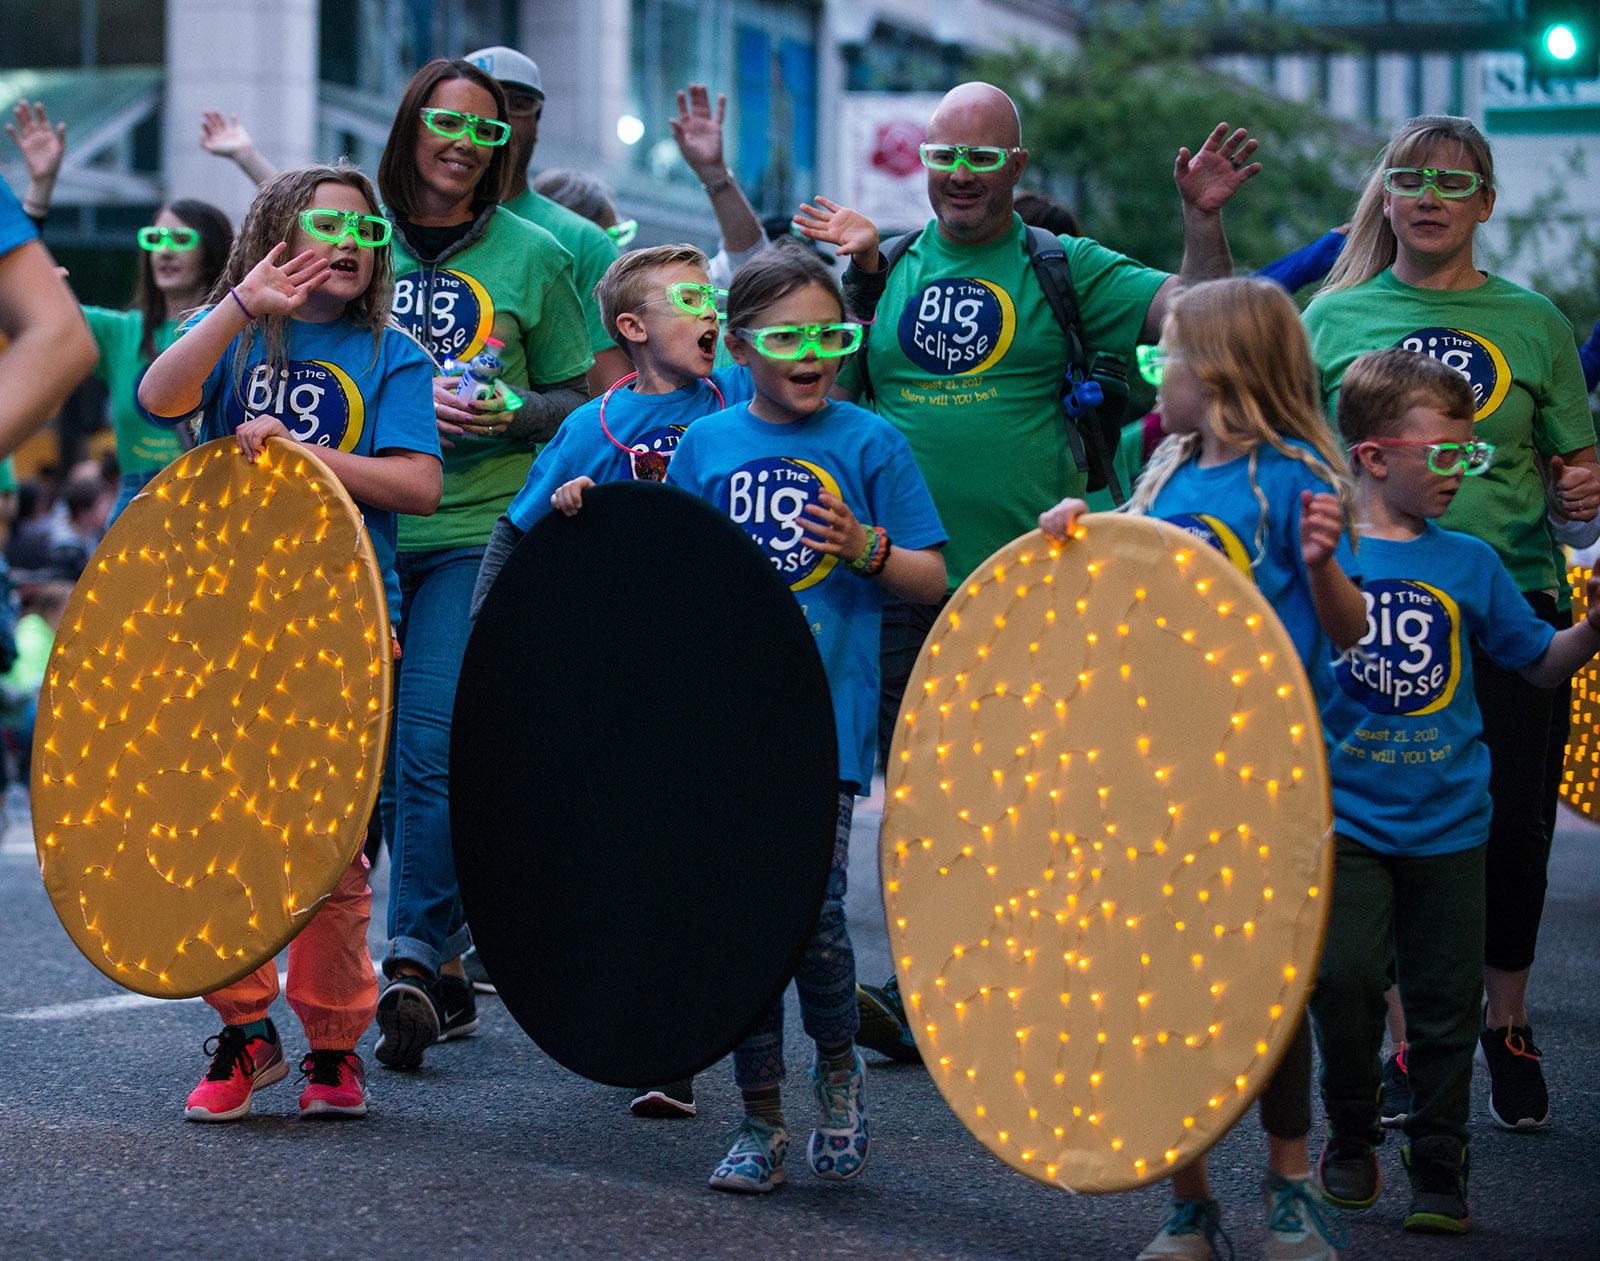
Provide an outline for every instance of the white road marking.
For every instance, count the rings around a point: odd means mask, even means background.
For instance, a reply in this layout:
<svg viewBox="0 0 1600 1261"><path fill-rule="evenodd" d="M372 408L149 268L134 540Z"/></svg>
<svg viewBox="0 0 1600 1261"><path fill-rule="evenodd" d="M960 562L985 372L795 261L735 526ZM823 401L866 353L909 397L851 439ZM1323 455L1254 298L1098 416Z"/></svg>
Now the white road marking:
<svg viewBox="0 0 1600 1261"><path fill-rule="evenodd" d="M75 1019L149 1006L199 1002L200 998L166 999L129 992L70 1002L42 1006L14 1012L0 1012L0 1019L31 1021L50 1021ZM286 973L279 971L280 992L286 983Z"/></svg>

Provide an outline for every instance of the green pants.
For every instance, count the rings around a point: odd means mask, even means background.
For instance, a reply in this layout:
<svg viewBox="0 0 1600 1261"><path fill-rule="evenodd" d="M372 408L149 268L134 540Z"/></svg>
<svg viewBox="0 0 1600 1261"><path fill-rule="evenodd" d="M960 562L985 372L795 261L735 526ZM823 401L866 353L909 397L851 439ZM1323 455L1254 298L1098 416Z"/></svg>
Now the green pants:
<svg viewBox="0 0 1600 1261"><path fill-rule="evenodd" d="M1337 837L1335 876L1325 949L1310 1004L1317 1045L1322 1058L1321 1091L1330 1123L1343 1131L1381 1136L1378 1101L1382 1078L1381 1050L1392 959L1407 1026L1406 1063L1414 1100L1404 1128L1410 1140L1443 1133L1467 1141L1473 1059L1479 1027L1485 908L1484 846L1442 855L1406 857L1382 853L1342 835Z"/></svg>

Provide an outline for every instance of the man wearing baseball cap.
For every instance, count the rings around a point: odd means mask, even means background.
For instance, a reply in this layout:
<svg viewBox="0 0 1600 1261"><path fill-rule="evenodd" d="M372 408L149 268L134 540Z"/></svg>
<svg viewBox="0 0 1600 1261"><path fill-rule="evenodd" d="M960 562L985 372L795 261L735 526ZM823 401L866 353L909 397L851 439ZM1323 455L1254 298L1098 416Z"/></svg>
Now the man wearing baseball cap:
<svg viewBox="0 0 1600 1261"><path fill-rule="evenodd" d="M469 53L465 59L499 81L507 97L516 195L503 203L505 209L551 233L573 258L575 283L583 305L594 362L587 376L591 396L600 394L631 369L628 360L605 330L593 289L619 251L603 228L534 191L528 182L528 170L538 138L538 127L545 99L539 68L533 60L513 48L496 46Z"/></svg>

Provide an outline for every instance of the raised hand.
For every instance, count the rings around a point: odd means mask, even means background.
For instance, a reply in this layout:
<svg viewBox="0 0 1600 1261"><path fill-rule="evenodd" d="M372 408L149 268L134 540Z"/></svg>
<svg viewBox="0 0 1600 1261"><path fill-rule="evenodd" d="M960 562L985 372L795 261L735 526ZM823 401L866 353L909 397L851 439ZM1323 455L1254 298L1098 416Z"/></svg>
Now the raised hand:
<svg viewBox="0 0 1600 1261"><path fill-rule="evenodd" d="M875 224L862 214L818 195L815 204L802 203L792 221L801 234L811 239L834 245L840 256L859 256L858 261L868 265L876 258L880 237ZM867 266L866 270L877 270L872 266Z"/></svg>
<svg viewBox="0 0 1600 1261"><path fill-rule="evenodd" d="M253 140L237 115L232 115L226 118L219 111L207 111L202 115L200 144L206 151L219 156L235 158L242 153L254 150Z"/></svg>
<svg viewBox="0 0 1600 1261"><path fill-rule="evenodd" d="M1193 209L1205 212L1219 211L1234 195L1240 186L1261 171L1261 163L1247 161L1260 145L1244 128L1238 128L1230 135L1225 121L1217 125L1197 153L1192 154L1187 147L1180 148L1175 162L1174 178L1183 202Z"/></svg>
<svg viewBox="0 0 1600 1261"><path fill-rule="evenodd" d="M841 498L825 491L819 494L817 501L806 505L798 522L803 530L802 541L813 550L842 557L848 561L853 560L861 554L867 545L867 532Z"/></svg>
<svg viewBox="0 0 1600 1261"><path fill-rule="evenodd" d="M43 102L30 102L24 99L18 102L12 112L12 122L7 124L6 130L21 152L31 180L53 183L63 161L66 144L66 123L52 127Z"/></svg>
<svg viewBox="0 0 1600 1261"><path fill-rule="evenodd" d="M725 94L717 94L715 112L712 111L708 87L703 83L692 83L676 93L678 115L669 121L674 140L686 162L702 179L708 174L718 176L725 167L723 133L726 103Z"/></svg>
<svg viewBox="0 0 1600 1261"><path fill-rule="evenodd" d="M236 288L244 308L254 317L266 315L288 316L300 309L315 290L325 283L331 274L329 259L307 250L280 266L278 261L287 250L287 244L280 242L249 272Z"/></svg>
<svg viewBox="0 0 1600 1261"><path fill-rule="evenodd" d="M1300 539L1302 559L1309 570L1319 569L1331 561L1344 526L1343 514L1338 497L1330 493L1314 493L1308 490L1301 493Z"/></svg>

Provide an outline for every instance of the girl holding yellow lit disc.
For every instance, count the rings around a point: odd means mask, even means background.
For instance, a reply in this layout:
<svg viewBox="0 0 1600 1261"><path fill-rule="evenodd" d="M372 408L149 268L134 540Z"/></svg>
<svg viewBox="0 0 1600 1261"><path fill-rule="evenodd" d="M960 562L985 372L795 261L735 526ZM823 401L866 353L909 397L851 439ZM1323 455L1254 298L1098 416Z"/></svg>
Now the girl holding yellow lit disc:
<svg viewBox="0 0 1600 1261"><path fill-rule="evenodd" d="M1173 305L1157 348L1140 356L1141 369L1159 389L1157 405L1167 437L1152 457L1125 510L1168 520L1243 564L1284 623L1319 698L1333 685L1329 660L1366 634L1366 616L1354 556L1344 532L1348 465L1322 415L1310 349L1293 303L1279 286L1263 279L1242 278L1206 282L1185 290ZM1261 1119L1269 1140L1268 1169L1262 1185L1268 1215L1268 1261L1331 1261L1336 1232L1311 1190L1307 1141L1311 1123L1311 1035L1304 1022L1260 1098ZM1171 1211L1139 1261L1181 1258L1208 1261L1222 1235L1220 1206L1211 1193L1204 1155L1175 1171ZM1066 539L1088 505L1070 498L1040 516L1040 527L1053 538Z"/></svg>
<svg viewBox="0 0 1600 1261"><path fill-rule="evenodd" d="M428 515L439 502L441 477L438 442L431 405L431 364L420 346L389 323L389 230L367 178L350 167L310 167L281 173L264 186L247 215L209 307L187 320L171 347L153 362L139 386L138 400L147 417L169 425L196 417L202 440L233 435L246 459L258 461L269 437L312 444L359 507L381 572L393 570L397 515ZM366 860L359 847L340 881L289 947L287 996L305 1028L310 1050L300 1064L307 1083L299 1101L302 1116L362 1116L368 1107L363 1064L354 1047L373 1019L378 991L366 940L371 911ZM205 997L226 1024L207 1045L211 1066L188 1100L186 1115L196 1121L228 1121L249 1114L253 1091L283 1078L289 1069L268 1011L279 990L276 964L270 960L241 980Z"/></svg>

